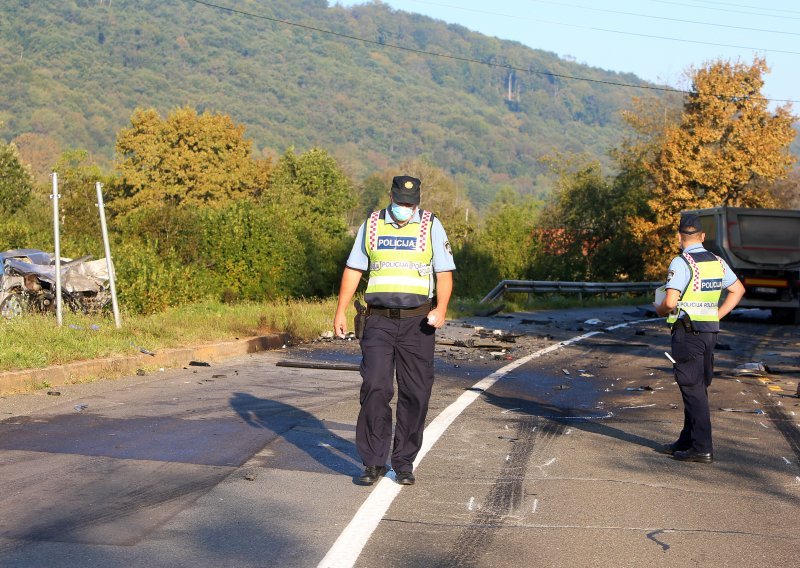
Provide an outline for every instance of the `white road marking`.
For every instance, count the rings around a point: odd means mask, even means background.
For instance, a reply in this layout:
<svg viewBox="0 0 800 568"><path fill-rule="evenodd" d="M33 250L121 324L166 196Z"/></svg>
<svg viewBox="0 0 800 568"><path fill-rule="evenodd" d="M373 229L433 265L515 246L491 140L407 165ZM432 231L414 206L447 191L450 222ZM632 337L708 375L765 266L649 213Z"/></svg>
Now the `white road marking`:
<svg viewBox="0 0 800 568"><path fill-rule="evenodd" d="M474 506L474 497L470 497L470 500L468 504L468 510L471 511L473 510Z"/></svg>
<svg viewBox="0 0 800 568"><path fill-rule="evenodd" d="M534 499L533 503L532 512L535 513L537 512L538 504L538 499Z"/></svg>
<svg viewBox="0 0 800 568"><path fill-rule="evenodd" d="M380 480L347 526L319 564L317 568L348 568L353 567L364 547L402 487L387 477ZM592 331L557 343L509 363L476 383L440 413L424 430L422 446L413 464L415 469L427 453L454 420L484 392L507 374L532 360L587 338L604 333L601 331ZM605 329L612 330L635 324L662 320L663 317L625 322Z"/></svg>
<svg viewBox="0 0 800 568"><path fill-rule="evenodd" d="M787 457L782 456L782 458L785 462L787 464L791 464L791 461L786 458Z"/></svg>

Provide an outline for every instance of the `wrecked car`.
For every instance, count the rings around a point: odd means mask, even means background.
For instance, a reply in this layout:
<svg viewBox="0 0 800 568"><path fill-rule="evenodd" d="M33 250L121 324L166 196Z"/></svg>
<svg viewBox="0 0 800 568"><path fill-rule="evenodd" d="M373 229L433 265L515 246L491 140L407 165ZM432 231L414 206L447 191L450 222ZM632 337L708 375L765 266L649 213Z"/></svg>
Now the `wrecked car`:
<svg viewBox="0 0 800 568"><path fill-rule="evenodd" d="M26 313L43 313L54 312L56 308L56 269L54 256L38 249L15 249L0 253L0 262L2 266L0 277L0 316L7 319L18 317ZM111 298L107 265L105 259L93 260L90 255L75 259L61 259L62 304L73 311L87 314L99 312L109 306Z"/></svg>

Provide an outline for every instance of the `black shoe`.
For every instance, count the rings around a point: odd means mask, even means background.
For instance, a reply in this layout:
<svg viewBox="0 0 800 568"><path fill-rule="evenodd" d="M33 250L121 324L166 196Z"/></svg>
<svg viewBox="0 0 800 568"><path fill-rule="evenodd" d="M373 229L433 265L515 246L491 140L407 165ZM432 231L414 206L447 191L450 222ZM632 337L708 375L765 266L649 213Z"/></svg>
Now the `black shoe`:
<svg viewBox="0 0 800 568"><path fill-rule="evenodd" d="M363 473L359 478L359 482L367 485L371 485L378 481L388 470L388 468L384 466L366 466L366 467Z"/></svg>
<svg viewBox="0 0 800 568"><path fill-rule="evenodd" d="M688 461L702 463L713 463L713 453L702 453L690 448L691 449L680 451L675 451L673 454L673 459L680 461Z"/></svg>
<svg viewBox="0 0 800 568"><path fill-rule="evenodd" d="M407 472L401 471L396 473L396 482L401 485L414 485L415 481L415 477L412 472Z"/></svg>
<svg viewBox="0 0 800 568"><path fill-rule="evenodd" d="M672 455L678 451L684 451L690 449L690 447L679 444L676 440L676 442L669 444L665 444L661 447L659 451L664 454L668 455Z"/></svg>

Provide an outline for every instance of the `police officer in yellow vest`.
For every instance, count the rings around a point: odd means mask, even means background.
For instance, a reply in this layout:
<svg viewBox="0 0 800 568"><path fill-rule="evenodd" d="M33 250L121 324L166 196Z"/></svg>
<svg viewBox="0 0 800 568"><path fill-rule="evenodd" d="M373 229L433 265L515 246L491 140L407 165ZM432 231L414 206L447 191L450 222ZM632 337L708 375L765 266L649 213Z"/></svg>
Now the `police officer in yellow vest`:
<svg viewBox="0 0 800 568"><path fill-rule="evenodd" d="M363 272L368 271L369 278L365 294L367 317L360 343L362 352L361 373L363 380L360 393L361 408L356 427L356 445L365 468L359 482L370 485L379 480L388 470L386 466L391 445L391 465L395 472L397 482L404 485L414 485L413 463L422 443L423 430L434 378L433 361L436 329L443 327L453 285L452 272L455 268L451 249L441 222L429 211L420 210L420 179L408 176L398 176L393 178L390 204L387 208L373 212L360 228L343 273L333 331L342 338L348 329L345 312L356 290ZM390 404L394 394L395 373L398 393L394 438L392 443L392 414Z"/></svg>
<svg viewBox="0 0 800 568"><path fill-rule="evenodd" d="M713 353L719 328L719 321L735 307L744 295L745 288L725 261L705 249L702 244L706 237L697 214L685 214L681 217L678 234L682 253L670 262L666 286L666 297L656 309L659 316L666 316L671 329L671 346L675 377L680 389L684 404L684 425L677 441L664 446L663 451L677 460L707 463L713 462L712 434L707 390L713 375ZM727 296L722 304L717 306L723 289L727 289Z"/></svg>

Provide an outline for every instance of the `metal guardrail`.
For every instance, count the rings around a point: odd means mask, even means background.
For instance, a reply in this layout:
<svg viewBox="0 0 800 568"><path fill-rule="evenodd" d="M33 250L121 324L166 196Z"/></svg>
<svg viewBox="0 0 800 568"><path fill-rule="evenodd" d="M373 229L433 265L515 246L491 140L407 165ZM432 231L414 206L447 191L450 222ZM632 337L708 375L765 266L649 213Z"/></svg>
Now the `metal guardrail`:
<svg viewBox="0 0 800 568"><path fill-rule="evenodd" d="M607 283L585 282L539 281L517 280L503 280L488 294L479 303L483 303L494 300L508 292L543 293L577 293L580 297L583 293L592 294L599 294L629 292L649 292L660 286L664 282L639 282Z"/></svg>

